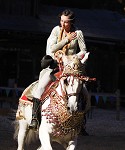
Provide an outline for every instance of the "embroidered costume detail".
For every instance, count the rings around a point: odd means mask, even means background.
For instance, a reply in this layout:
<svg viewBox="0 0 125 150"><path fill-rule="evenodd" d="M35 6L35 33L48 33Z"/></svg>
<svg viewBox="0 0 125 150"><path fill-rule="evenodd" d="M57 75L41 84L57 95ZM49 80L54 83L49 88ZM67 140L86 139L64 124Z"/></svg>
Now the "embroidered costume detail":
<svg viewBox="0 0 125 150"><path fill-rule="evenodd" d="M42 110L42 116L46 116L48 123L52 123L55 126L52 133L53 136L64 136L70 133L71 133L72 138L73 137L78 134L80 133L81 127L83 124L84 112L76 112L72 114L67 110L67 101L66 97L63 97L59 95L58 94L54 89L50 96L51 101L49 105L46 109Z"/></svg>

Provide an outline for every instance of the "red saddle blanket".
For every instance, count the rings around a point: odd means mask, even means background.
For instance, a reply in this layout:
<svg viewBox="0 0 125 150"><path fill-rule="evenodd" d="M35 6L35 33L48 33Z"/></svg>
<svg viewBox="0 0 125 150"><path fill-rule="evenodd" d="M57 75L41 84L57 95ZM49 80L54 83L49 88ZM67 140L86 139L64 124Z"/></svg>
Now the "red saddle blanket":
<svg viewBox="0 0 125 150"><path fill-rule="evenodd" d="M41 96L40 100L43 101L48 95L49 97L49 93L52 92L53 88L52 90L52 87L56 86L59 81L60 78L62 74L61 70L60 72L55 73L56 79L57 80L53 82L51 81L49 82L46 87L44 92ZM34 87L35 89L36 84L37 86L38 81L36 81L34 82L25 89L20 98L20 100L27 101L32 101L33 96L32 91Z"/></svg>

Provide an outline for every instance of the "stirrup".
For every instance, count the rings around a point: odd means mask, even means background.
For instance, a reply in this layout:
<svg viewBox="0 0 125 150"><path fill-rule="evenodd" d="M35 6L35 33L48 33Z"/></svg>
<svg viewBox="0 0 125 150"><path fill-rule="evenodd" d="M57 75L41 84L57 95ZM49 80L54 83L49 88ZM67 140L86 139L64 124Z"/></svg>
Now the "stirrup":
<svg viewBox="0 0 125 150"><path fill-rule="evenodd" d="M31 129L37 131L39 126L39 122L37 118L33 118L31 121L30 126L29 124L29 129Z"/></svg>

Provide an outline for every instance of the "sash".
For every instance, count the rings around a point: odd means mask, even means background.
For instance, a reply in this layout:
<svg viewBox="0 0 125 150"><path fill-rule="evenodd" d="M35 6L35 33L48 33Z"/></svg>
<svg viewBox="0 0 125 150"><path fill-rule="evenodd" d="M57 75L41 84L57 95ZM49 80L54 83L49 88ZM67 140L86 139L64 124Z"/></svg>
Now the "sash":
<svg viewBox="0 0 125 150"><path fill-rule="evenodd" d="M70 43L69 43L64 46L63 47L61 50L56 51L54 55L56 60L58 61L56 62L60 62L58 63L62 62L62 57L63 55L67 55L67 50L69 49ZM64 29L61 29L60 33L58 37L58 42L59 42L63 39L63 35Z"/></svg>

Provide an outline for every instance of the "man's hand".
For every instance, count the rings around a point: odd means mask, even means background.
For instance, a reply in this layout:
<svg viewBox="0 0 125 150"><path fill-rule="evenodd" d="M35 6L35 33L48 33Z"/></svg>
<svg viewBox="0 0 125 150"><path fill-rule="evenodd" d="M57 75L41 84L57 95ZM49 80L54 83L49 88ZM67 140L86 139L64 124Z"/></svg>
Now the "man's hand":
<svg viewBox="0 0 125 150"><path fill-rule="evenodd" d="M77 38L77 33L75 32L70 32L72 33L68 33L67 36L67 37L70 42L75 39Z"/></svg>

